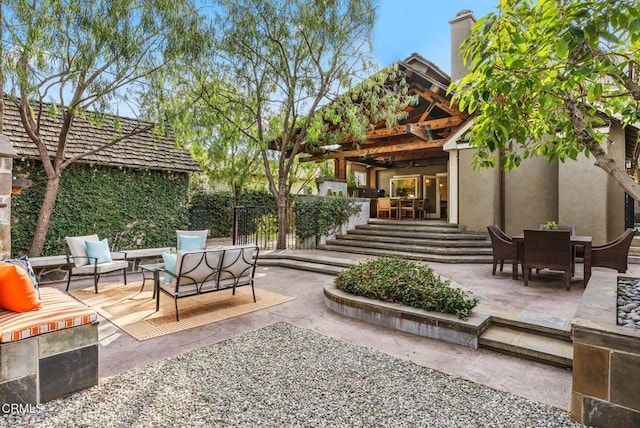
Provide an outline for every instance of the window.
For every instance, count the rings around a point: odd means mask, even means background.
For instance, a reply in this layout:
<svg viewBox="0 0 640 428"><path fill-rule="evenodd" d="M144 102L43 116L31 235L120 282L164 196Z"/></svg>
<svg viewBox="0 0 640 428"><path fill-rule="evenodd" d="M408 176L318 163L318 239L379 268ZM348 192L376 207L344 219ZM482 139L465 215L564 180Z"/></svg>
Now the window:
<svg viewBox="0 0 640 428"><path fill-rule="evenodd" d="M390 179L390 196L396 198L418 198L418 179L417 175L412 177L395 177Z"/></svg>

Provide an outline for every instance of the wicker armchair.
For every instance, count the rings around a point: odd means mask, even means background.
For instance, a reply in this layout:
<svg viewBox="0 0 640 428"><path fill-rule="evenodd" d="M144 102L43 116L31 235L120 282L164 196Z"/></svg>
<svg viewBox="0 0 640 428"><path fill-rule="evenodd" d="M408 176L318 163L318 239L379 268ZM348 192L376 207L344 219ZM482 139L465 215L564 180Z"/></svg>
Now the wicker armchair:
<svg viewBox="0 0 640 428"><path fill-rule="evenodd" d="M635 233L634 228L627 228L624 233L614 240L603 245L592 247L591 261L592 267L605 267L615 269L620 273L625 273L628 267L627 265L629 249Z"/></svg>
<svg viewBox="0 0 640 428"><path fill-rule="evenodd" d="M515 269L513 273L516 280L518 276L518 262L522 263L522 260L518 260L517 257L516 245L509 236L502 231L498 225L489 225L487 227L492 244L493 254L493 269L492 274L495 275L497 264L500 263L500 270L502 273L505 260L511 260Z"/></svg>
<svg viewBox="0 0 640 428"><path fill-rule="evenodd" d="M557 230L553 231L535 230L524 230L524 285L528 287L528 282L531 276L531 269L534 268L538 269L547 268L564 272L565 289L569 292L571 285L571 279L573 268L572 262L573 258L571 242L571 234L570 230Z"/></svg>

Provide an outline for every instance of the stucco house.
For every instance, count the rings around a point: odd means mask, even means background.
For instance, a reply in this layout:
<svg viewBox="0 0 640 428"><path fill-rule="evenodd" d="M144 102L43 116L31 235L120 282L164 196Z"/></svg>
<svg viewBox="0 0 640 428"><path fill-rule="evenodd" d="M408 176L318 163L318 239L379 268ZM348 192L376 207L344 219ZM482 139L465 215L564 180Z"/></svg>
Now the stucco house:
<svg viewBox="0 0 640 428"><path fill-rule="evenodd" d="M383 190L387 196L400 196L397 189L408 187L411 197L429 200L428 210L430 218L442 218L471 232L486 233L486 225L499 224L510 234L521 233L524 228L535 228L548 221L576 225L578 233L592 235L594 244L600 244L621 235L629 221L633 222L633 211L625 208L628 203L624 190L607 173L593 165L594 159L581 155L577 161L550 162L544 157L526 159L518 169L508 172L492 169L474 170L471 160L474 150L463 138L474 120L457 108L446 91L451 81L461 78L467 72L458 53L458 46L468 36L475 19L471 11L464 10L450 21L451 35L451 77L421 55L414 54L396 64L405 72L410 92L418 95L420 103L408 109L408 118L389 128L382 124L368 134L365 142L357 146L352 142L344 142L333 152L317 155L313 159L334 159L337 178L345 178L350 174L358 176L358 181L370 189ZM629 165L636 145L639 130L632 127L622 128L618 122L611 120L608 137L614 142L606 150L621 165Z"/></svg>

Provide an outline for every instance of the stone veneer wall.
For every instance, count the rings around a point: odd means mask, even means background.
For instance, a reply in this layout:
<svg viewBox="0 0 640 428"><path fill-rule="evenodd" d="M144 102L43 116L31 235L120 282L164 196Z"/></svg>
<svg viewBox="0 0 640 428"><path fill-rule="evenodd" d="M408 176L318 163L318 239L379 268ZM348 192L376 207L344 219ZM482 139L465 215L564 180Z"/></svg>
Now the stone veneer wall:
<svg viewBox="0 0 640 428"><path fill-rule="evenodd" d="M615 427L619 428L640 426L640 331L616 325L617 309L617 283L591 281L584 294L580 306L572 323L573 337L573 381L571 407L572 420L594 427Z"/></svg>
<svg viewBox="0 0 640 428"><path fill-rule="evenodd" d="M13 160L16 156L16 152L13 148L9 138L4 135L0 134L0 258L6 258L10 257L11 251L11 197L13 174L12 176Z"/></svg>

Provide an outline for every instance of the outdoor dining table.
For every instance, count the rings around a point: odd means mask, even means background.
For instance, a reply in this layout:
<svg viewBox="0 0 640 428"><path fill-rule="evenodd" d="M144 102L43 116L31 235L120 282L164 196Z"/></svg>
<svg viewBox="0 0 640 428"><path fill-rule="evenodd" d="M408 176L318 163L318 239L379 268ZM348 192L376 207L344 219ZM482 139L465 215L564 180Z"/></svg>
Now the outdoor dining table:
<svg viewBox="0 0 640 428"><path fill-rule="evenodd" d="M414 204L415 198L403 199L396 199L392 198L390 202L392 211L395 210L399 219L403 218L402 216L403 208L414 208ZM415 218L415 212L413 216Z"/></svg>
<svg viewBox="0 0 640 428"><path fill-rule="evenodd" d="M570 237L573 254L575 254L575 247L580 246L584 247L583 274L583 283L585 288L590 278L592 269L591 263L592 241L592 236L580 235L573 235ZM513 259L512 271L513 279L518 279L518 260L523 260L527 257L524 251L524 233L515 235L512 238L516 246L517 255Z"/></svg>

